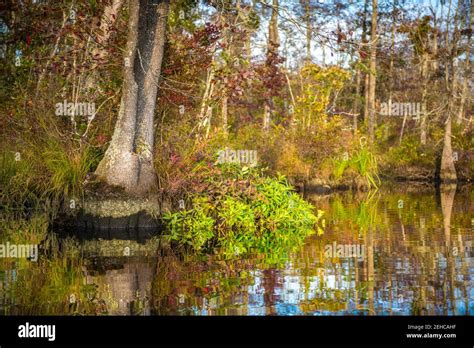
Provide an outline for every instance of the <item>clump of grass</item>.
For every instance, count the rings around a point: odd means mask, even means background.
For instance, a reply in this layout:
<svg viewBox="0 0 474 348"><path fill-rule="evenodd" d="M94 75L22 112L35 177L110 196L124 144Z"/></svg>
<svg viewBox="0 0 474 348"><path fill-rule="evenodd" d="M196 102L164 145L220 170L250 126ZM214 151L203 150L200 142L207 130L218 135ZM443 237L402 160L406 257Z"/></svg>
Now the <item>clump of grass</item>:
<svg viewBox="0 0 474 348"><path fill-rule="evenodd" d="M25 207L31 205L36 205L39 197L33 193L35 184L34 175L34 169L31 162L21 157L20 153L9 151L5 151L0 156L0 204L3 210L13 210L19 207Z"/></svg>
<svg viewBox="0 0 474 348"><path fill-rule="evenodd" d="M355 153L351 162L353 166L359 174L359 175L365 179L369 187L373 187L377 188L380 183L380 179L378 175L378 165L376 156L370 151L365 147L361 147L358 152Z"/></svg>
<svg viewBox="0 0 474 348"><path fill-rule="evenodd" d="M350 155L348 154L342 158L337 158L332 160L333 173L333 177L337 183L346 175L350 172L365 181L367 187L372 188L377 188L380 183L378 163L375 155L365 147L361 146L357 151Z"/></svg>
<svg viewBox="0 0 474 348"><path fill-rule="evenodd" d="M46 194L51 194L55 197L75 197L80 196L83 192L83 184L90 169L98 163L98 155L87 146L77 149L66 149L64 145L52 139L48 139L43 145L41 155L41 159L47 172L48 178L45 190Z"/></svg>
<svg viewBox="0 0 474 348"><path fill-rule="evenodd" d="M83 192L83 185L87 175L96 165L99 158L97 152L91 147L86 145L75 148L48 136L45 140L32 140L28 145L24 145L20 152L6 151L0 155L0 181L1 185L0 196L1 208L13 210L31 207L36 208L42 204L49 201L48 207L55 206L64 199L70 197L80 197Z"/></svg>

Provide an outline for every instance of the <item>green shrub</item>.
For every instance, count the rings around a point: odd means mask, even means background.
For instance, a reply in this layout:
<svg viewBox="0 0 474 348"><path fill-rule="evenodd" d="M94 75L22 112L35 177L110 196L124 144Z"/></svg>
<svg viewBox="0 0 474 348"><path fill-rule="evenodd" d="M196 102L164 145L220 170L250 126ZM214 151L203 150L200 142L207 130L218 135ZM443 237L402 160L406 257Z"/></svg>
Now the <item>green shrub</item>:
<svg viewBox="0 0 474 348"><path fill-rule="evenodd" d="M168 238L183 246L188 246L193 250L207 253L216 252L228 257L254 252L266 254L277 261L285 257L289 252L298 248L307 236L316 232L321 235L324 224L322 220L323 212L318 210L317 215L314 214L314 207L305 201L294 191L283 176L276 179L261 176L257 169L244 168L239 169L235 166L224 165L220 174L208 178L206 189L200 193L191 193L187 199L192 205L191 209L165 214L164 219L168 227Z"/></svg>

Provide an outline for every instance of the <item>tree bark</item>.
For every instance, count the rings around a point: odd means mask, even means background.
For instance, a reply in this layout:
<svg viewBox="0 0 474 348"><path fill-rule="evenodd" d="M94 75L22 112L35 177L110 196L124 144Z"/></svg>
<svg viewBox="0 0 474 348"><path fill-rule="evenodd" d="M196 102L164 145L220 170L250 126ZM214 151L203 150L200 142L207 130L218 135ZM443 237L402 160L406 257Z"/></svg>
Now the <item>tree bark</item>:
<svg viewBox="0 0 474 348"><path fill-rule="evenodd" d="M205 89L201 104L200 113L198 117L198 133L205 129L206 137L207 139L207 134L209 133L211 117L212 117L212 107L210 103L214 93L214 85L215 87L214 78L215 73L214 70L214 63L212 62L210 67L208 71L208 76L207 76ZM201 136L199 133L197 137Z"/></svg>
<svg viewBox="0 0 474 348"><path fill-rule="evenodd" d="M269 24L269 34L268 41L267 54L277 54L278 49L280 41L279 42L278 25L278 20L279 0L273 0L272 7L272 13L271 18ZM273 103L271 97L266 100L264 104L263 125L263 131L268 132L270 128L271 120L271 115L273 112Z"/></svg>
<svg viewBox="0 0 474 348"><path fill-rule="evenodd" d="M103 14L100 21L100 25L98 33L96 37L95 44L93 49L92 54L95 59L99 61L103 60L107 54L105 47L110 37L112 30L123 4L124 0L113 0L110 5L105 6Z"/></svg>
<svg viewBox="0 0 474 348"><path fill-rule="evenodd" d="M356 70L356 88L354 101L353 106L353 112L352 110L353 116L353 129L355 135L357 132L358 124L359 104L360 93L361 79L361 74L360 70Z"/></svg>
<svg viewBox="0 0 474 348"><path fill-rule="evenodd" d="M420 145L426 145L427 139L427 123L426 104L426 100L428 84L429 79L428 68L428 56L425 52L420 59L422 59L421 66L421 80L423 85L422 90L422 96L421 98L423 107L422 107L420 123Z"/></svg>
<svg viewBox="0 0 474 348"><path fill-rule="evenodd" d="M269 50L275 51L278 47L280 42L279 40L278 27L278 18L279 4L279 0L273 0L272 7L272 13L269 25L269 38L268 42Z"/></svg>
<svg viewBox="0 0 474 348"><path fill-rule="evenodd" d="M139 1L130 1L130 13L127 42L124 64L123 94L117 122L112 139L108 148L96 171L97 177L107 184L124 188L127 192L142 195L151 190L156 184L156 174L153 162L154 132L154 115L157 91L164 49L166 30L166 20L169 8L169 0L141 0Z"/></svg>
<svg viewBox="0 0 474 348"><path fill-rule="evenodd" d="M226 94L225 93L227 92L224 92L224 96L222 100L222 126L224 134L227 135L228 127L228 98Z"/></svg>
<svg viewBox="0 0 474 348"><path fill-rule="evenodd" d="M363 114L364 122L367 124L369 116L368 113L368 103L369 81L369 74L367 71L364 75L364 109ZM364 0L364 15L362 31L362 49L364 53L367 51L367 23L368 1L370 0ZM367 58L363 58L362 61L367 67Z"/></svg>
<svg viewBox="0 0 474 348"><path fill-rule="evenodd" d="M452 52L457 48L457 22L459 6L458 6L454 20L454 36L450 46L449 41L449 32L448 27L445 36L446 47L450 48L450 52L449 60L446 64L445 71L445 86L448 98L447 116L445 124L445 130L440 172L440 179L442 183L452 183L457 181L456 169L455 169L451 143L452 131L452 118L454 106L453 100L455 95L456 81L456 72L454 68L454 61L455 57ZM450 0L448 11L448 19L451 8L451 2ZM451 77L450 74L450 69L451 71Z"/></svg>
<svg viewBox="0 0 474 348"><path fill-rule="evenodd" d="M451 117L449 114L448 116L445 127L444 141L442 155L440 172L440 176L441 182L446 183L453 183L457 181L456 169L455 169L452 149L451 140L452 133L451 132ZM448 113L452 112L448 109Z"/></svg>
<svg viewBox="0 0 474 348"><path fill-rule="evenodd" d="M466 50L465 54L464 69L464 76L461 95L461 99L458 113L457 118L457 123L460 124L462 123L464 116L464 110L467 97L468 93L468 81L471 77L472 70L471 67L471 56L472 34L472 19L474 15L474 1L471 4L471 13L469 17L469 24L468 28L469 30Z"/></svg>
<svg viewBox="0 0 474 348"><path fill-rule="evenodd" d="M304 5L305 18L306 26L306 60L308 64L311 63L312 59L311 54L311 48L312 30L312 26L310 12L310 0L305 0Z"/></svg>
<svg viewBox="0 0 474 348"><path fill-rule="evenodd" d="M369 93L368 98L369 120L368 125L369 127L369 139L370 143L374 143L375 121L375 99L376 77L376 61L377 39L377 0L372 0L372 8L371 31L370 60L370 64L369 67L370 71L369 80Z"/></svg>
<svg viewBox="0 0 474 348"><path fill-rule="evenodd" d="M250 63L252 52L251 39L253 34L255 31L255 29L250 27L247 30L245 41L245 50L246 58ZM256 0L253 0L251 4L249 9L246 11L247 15L247 19L255 10L256 4Z"/></svg>

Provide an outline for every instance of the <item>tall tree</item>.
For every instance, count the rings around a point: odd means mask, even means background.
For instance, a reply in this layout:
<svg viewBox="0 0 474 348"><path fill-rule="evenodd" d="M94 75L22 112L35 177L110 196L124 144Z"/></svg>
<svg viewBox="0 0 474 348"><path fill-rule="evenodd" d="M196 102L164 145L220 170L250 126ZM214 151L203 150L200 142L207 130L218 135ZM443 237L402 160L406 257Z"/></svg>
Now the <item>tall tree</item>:
<svg viewBox="0 0 474 348"><path fill-rule="evenodd" d="M307 63L311 63L312 59L311 54L311 50L312 30L311 11L310 4L310 0L302 0L302 4L304 11L304 19L306 26L306 59Z"/></svg>
<svg viewBox="0 0 474 348"><path fill-rule="evenodd" d="M445 125L445 129L443 149L442 153L440 173L440 177L441 181L447 183L452 182L456 182L457 180L456 170L454 164L452 146L451 142L452 132L451 127L452 129L452 123L450 115L448 115Z"/></svg>
<svg viewBox="0 0 474 348"><path fill-rule="evenodd" d="M270 21L269 26L269 30L267 52L267 61L270 57L278 55L278 48L280 43L279 39L278 26L278 22L279 0L273 0L272 7L272 12ZM273 110L273 102L271 96L265 100L264 106L263 123L263 130L268 131L270 127L271 117Z"/></svg>
<svg viewBox="0 0 474 348"><path fill-rule="evenodd" d="M368 6L369 0L365 0L364 3L363 19L362 26L362 47L361 52L363 64L368 65L367 52L368 43L367 40L367 22ZM364 110L363 114L364 120L367 123L369 116L368 98L369 90L369 72L366 72L364 76Z"/></svg>
<svg viewBox="0 0 474 348"><path fill-rule="evenodd" d="M374 140L375 124L375 112L376 114L375 105L375 99L376 77L376 61L377 39L377 0L372 0L372 7L371 30L370 57L370 62L369 67L370 71L369 80L368 106L369 114L368 126L369 130L369 138L371 144Z"/></svg>
<svg viewBox="0 0 474 348"><path fill-rule="evenodd" d="M124 73L122 97L119 113L112 139L108 148L96 171L97 177L108 184L122 187L128 192L142 195L149 191L156 183L156 174L153 162L154 132L154 115L157 92L164 50L169 0L142 0L129 2L129 21L127 42L124 60Z"/></svg>
<svg viewBox="0 0 474 348"><path fill-rule="evenodd" d="M457 117L457 122L462 123L464 115L465 109L466 100L468 99L468 82L469 78L472 78L472 65L471 61L472 37L472 22L474 15L474 1L471 1L470 9L470 13L467 14L468 18L467 25L465 32L467 36L467 40L465 52L464 69L464 76L461 94L461 97L459 109Z"/></svg>
<svg viewBox="0 0 474 348"><path fill-rule="evenodd" d="M454 22L453 37L451 43L449 41L449 22L452 0L449 4L446 22L445 43L449 53L445 65L445 88L448 99L448 103L446 113L445 130L443 147L441 160L440 175L441 181L445 183L453 182L457 182L457 176L454 161L452 147L452 117L454 108L453 103L455 96L456 81L454 61L457 55L455 52L457 52L457 19L458 11L455 13ZM456 9L459 10L459 5Z"/></svg>

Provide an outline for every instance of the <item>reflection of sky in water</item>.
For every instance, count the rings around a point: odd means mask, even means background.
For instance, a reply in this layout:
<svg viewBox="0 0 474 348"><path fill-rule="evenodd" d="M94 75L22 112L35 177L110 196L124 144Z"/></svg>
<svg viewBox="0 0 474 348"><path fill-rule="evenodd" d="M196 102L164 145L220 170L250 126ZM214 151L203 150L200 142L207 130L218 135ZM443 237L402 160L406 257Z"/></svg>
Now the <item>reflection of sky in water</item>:
<svg viewBox="0 0 474 348"><path fill-rule="evenodd" d="M266 310L265 306L264 293L264 289L261 283L262 279L261 271L256 271L251 273L254 279L254 283L248 287L249 298L248 313L250 315L265 315Z"/></svg>
<svg viewBox="0 0 474 348"><path fill-rule="evenodd" d="M363 297L358 306L353 299L356 283L349 267L355 263L349 261L343 263L338 275L328 273L324 278L324 286L322 291L319 277L309 277L303 281L307 283L307 292L301 282L301 277L289 274L280 276L278 280L278 287L273 291L276 299L274 305L274 315L302 315L306 314L321 315L369 314L366 295L358 294ZM391 276L391 287L388 287L388 281L374 286L374 309L378 315L412 315L411 304L416 296L413 286L409 289L404 288L406 285L394 276ZM255 272L255 283L247 288L249 299L246 311L248 315L263 315L267 314L261 275ZM341 301L346 309L338 311L316 310L305 313L301 308L302 301L310 301L317 297L324 299L332 299L333 290L345 290ZM469 301L466 301L463 291L459 288L454 288L456 314L461 315L474 314L473 300L474 296L474 287L471 286L467 295ZM413 283L415 275L422 270L409 264L408 260L399 260L396 264L396 269L408 275ZM427 301L426 306L431 313L444 314L443 307L431 301ZM439 260L439 270L445 270L446 264L445 260ZM448 314L454 314L449 300L448 299ZM455 279L462 282L465 276L458 274ZM438 290L431 286L426 291L438 292ZM461 267L462 263L458 260L455 267ZM348 281L341 278L352 279Z"/></svg>
<svg viewBox="0 0 474 348"><path fill-rule="evenodd" d="M317 276L303 276L295 264L291 263L274 274L274 288L269 300L265 301L264 271L258 270L249 273L254 282L245 288L238 301L234 297L233 306L241 307L238 314L257 315L264 315L268 314L281 315L364 315L372 314L385 315L413 315L413 302L419 300L421 285L420 281L422 277L426 300L421 309L424 314L454 314L461 315L474 314L474 288L472 280L467 281L465 290L460 286L466 279L466 274L461 272L462 269L467 270L468 279L474 277L473 258L465 255L448 260L442 253L432 252L433 257L430 264L422 265L415 255L403 256L389 255L385 260L391 267L391 274L375 265L373 289L373 304L371 310L368 298L368 284L361 279L364 269L363 263L352 259L344 259L335 264L325 263L323 268L316 269ZM303 310L304 304L316 299L323 303L327 301L337 303L341 309L329 310L323 306L319 309ZM448 298L443 305L440 301L444 296L441 286L449 281L448 277L450 266L453 270L453 293L454 301ZM195 313L201 315L213 314L204 309ZM374 250L375 258L384 256ZM357 281L355 270L357 265L359 276ZM246 305L242 300L246 295L248 300ZM356 303L355 296L356 290L358 297Z"/></svg>

